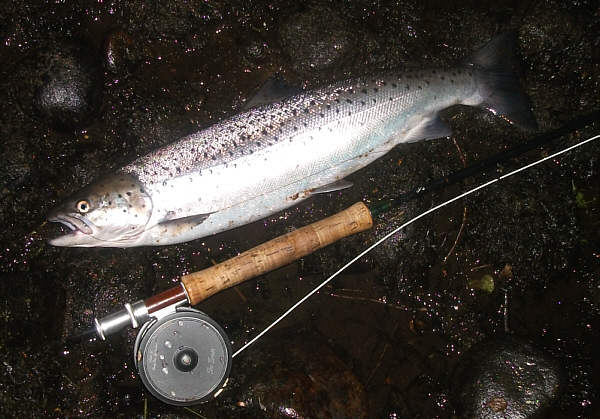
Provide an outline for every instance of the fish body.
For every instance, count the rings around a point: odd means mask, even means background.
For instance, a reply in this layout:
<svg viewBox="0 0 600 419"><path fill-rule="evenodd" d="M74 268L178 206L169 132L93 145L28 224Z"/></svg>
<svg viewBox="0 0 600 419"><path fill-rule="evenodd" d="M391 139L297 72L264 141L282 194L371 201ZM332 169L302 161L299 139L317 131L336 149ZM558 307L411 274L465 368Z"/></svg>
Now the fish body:
<svg viewBox="0 0 600 419"><path fill-rule="evenodd" d="M456 104L484 107L525 128L533 128L535 124L527 98L520 90L517 79L506 65L505 53L514 41L508 36L499 36L472 56L470 63L449 69L429 69L382 75L337 83L243 112L150 153L125 166L112 176L88 186L52 212L48 219L68 225L73 231L50 241L52 245L123 247L180 243L227 230L262 218L298 203L315 193L346 187L345 177L384 155L397 144L452 135L450 127L438 117L440 111Z"/></svg>

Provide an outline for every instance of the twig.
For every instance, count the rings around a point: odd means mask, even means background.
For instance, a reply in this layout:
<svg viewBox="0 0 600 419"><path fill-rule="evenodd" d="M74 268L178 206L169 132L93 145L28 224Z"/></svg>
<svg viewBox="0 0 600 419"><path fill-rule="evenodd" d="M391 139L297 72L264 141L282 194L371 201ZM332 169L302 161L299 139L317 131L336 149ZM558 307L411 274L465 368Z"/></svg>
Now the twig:
<svg viewBox="0 0 600 419"><path fill-rule="evenodd" d="M186 407L184 407L185 410L203 419L207 419L206 417L197 412L190 408Z"/></svg>

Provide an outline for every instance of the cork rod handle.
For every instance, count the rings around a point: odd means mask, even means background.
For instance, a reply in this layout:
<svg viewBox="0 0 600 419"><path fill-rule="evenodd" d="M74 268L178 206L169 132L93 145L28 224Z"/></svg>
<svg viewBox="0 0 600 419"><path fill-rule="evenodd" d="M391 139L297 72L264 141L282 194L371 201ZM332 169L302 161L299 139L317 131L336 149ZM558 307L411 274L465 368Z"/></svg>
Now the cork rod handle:
<svg viewBox="0 0 600 419"><path fill-rule="evenodd" d="M216 293L245 281L288 264L296 260L347 236L370 229L373 223L370 211L364 203L359 202L346 209L329 217L276 238L255 247L231 259L201 271L182 276L181 281L187 292L191 304L194 305Z"/></svg>

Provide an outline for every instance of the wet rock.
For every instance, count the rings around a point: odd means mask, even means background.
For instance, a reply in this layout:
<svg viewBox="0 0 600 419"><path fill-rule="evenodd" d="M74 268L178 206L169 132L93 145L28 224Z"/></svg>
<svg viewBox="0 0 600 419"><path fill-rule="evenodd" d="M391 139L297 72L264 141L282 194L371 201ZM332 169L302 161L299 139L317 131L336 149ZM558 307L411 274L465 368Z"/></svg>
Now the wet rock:
<svg viewBox="0 0 600 419"><path fill-rule="evenodd" d="M120 29L116 29L109 32L105 38L103 48L103 58L105 67L113 74L125 74L131 72L133 68L140 60L143 52L139 45L136 45L132 37L126 32Z"/></svg>
<svg viewBox="0 0 600 419"><path fill-rule="evenodd" d="M344 59L350 52L355 44L355 37L344 20L334 11L328 8L317 6L293 16L282 25L279 33L280 41L286 54L291 58L293 68L300 73L305 73L330 67Z"/></svg>
<svg viewBox="0 0 600 419"><path fill-rule="evenodd" d="M485 418L503 418L507 417L528 418L539 415L547 410L558 393L561 373L558 363L547 354L521 339L511 336L502 336L487 340L475 346L463 359L459 365L455 376L457 383L456 388L460 389L457 402L462 409L460 417Z"/></svg>
<svg viewBox="0 0 600 419"><path fill-rule="evenodd" d="M31 115L36 115L47 121L55 128L61 130L69 130L81 128L89 124L97 113L100 106L102 85L102 71L94 51L85 46L68 43L61 43L52 45L29 56L19 67L19 72L16 76L14 90L26 114Z"/></svg>
<svg viewBox="0 0 600 419"><path fill-rule="evenodd" d="M330 347L320 338L306 333L290 336L290 330L272 334L268 344L263 343L253 351L252 364L243 370L253 371L255 375L249 375L247 381L250 385L237 405L249 413L254 412L272 418L358 418L367 417L366 391L349 368L338 358Z"/></svg>

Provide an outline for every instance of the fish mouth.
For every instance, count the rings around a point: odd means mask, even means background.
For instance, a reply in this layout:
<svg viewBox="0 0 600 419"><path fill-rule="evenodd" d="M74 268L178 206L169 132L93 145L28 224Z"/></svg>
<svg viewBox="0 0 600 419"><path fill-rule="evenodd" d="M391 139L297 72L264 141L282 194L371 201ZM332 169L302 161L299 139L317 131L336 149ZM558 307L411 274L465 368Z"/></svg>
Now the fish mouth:
<svg viewBox="0 0 600 419"><path fill-rule="evenodd" d="M89 224L84 220L76 216L68 215L56 215L48 218L48 221L61 223L67 227L71 230L71 234L79 232L85 234L93 234L93 231Z"/></svg>
<svg viewBox="0 0 600 419"><path fill-rule="evenodd" d="M65 240L69 240L79 236L88 236L93 235L93 230L89 223L85 220L75 215L58 214L48 217L48 221L62 224L70 230L69 232L49 241L53 245L61 246Z"/></svg>

